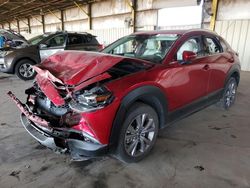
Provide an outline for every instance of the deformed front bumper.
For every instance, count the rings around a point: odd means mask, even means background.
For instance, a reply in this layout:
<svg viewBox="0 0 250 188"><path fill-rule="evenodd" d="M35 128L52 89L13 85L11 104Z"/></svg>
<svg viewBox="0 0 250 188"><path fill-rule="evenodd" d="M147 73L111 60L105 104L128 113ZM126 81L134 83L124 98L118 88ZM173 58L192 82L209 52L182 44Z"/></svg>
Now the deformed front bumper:
<svg viewBox="0 0 250 188"><path fill-rule="evenodd" d="M64 128L54 128L49 126L49 122L36 115L31 112L25 104L21 103L21 101L15 97L15 95L10 92L8 94L17 105L21 112L21 120L22 124L28 133L40 143L58 153L70 153L72 160L84 160L89 158L101 156L107 152L107 145L96 143L86 141L82 139L77 139L81 133L77 132L78 133L74 132L73 135L77 135L76 138L73 137L70 129ZM80 136L83 137L83 135Z"/></svg>

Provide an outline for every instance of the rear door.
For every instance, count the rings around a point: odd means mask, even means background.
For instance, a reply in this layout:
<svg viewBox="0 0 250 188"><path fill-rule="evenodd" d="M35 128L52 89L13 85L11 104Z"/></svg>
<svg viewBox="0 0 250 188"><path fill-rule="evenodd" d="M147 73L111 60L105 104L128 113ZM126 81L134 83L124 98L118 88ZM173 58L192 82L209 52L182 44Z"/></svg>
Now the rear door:
<svg viewBox="0 0 250 188"><path fill-rule="evenodd" d="M210 71L208 88L207 89L208 94L211 94L216 92L223 88L224 86L225 79L228 71L230 67L230 61L233 61L233 56L227 51L223 49L221 44L218 38L212 35L203 35L203 41L204 49L205 61L208 63Z"/></svg>
<svg viewBox="0 0 250 188"><path fill-rule="evenodd" d="M60 34L51 38L44 42L44 44L40 45L40 55L41 61L50 56L60 51L63 51L65 47L66 43L66 39L67 35L65 34Z"/></svg>

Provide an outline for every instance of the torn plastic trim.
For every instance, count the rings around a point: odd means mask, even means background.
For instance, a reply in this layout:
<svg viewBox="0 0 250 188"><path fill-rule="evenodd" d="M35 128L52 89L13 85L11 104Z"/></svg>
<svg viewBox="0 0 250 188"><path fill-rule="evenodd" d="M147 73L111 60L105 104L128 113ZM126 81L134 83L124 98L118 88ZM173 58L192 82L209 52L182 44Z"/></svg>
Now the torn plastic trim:
<svg viewBox="0 0 250 188"><path fill-rule="evenodd" d="M43 131L40 130L33 125L32 124L27 117L23 114L21 114L21 118L20 116L21 122L26 131L35 139L40 143L45 146L55 151L62 151L62 148L57 147L55 143L54 138L47 134Z"/></svg>
<svg viewBox="0 0 250 188"><path fill-rule="evenodd" d="M45 120L36 115L34 115L28 107L29 106L27 106L20 101L10 90L7 94L16 104L17 106L24 115L29 119L34 122L39 124L39 125L43 126L48 129L52 129L49 127L49 123Z"/></svg>
<svg viewBox="0 0 250 188"><path fill-rule="evenodd" d="M58 146L56 143L55 139L56 137L36 128L36 126L30 121L28 119L24 114L21 114L21 120L22 124L27 132L36 140L43 145L51 149L55 152L60 153L64 153L69 152L73 160L86 159L89 157L94 157L99 156L107 152L107 145L103 145L99 143L85 142L87 141L77 139L67 138L63 139L64 142L65 140L65 146Z"/></svg>
<svg viewBox="0 0 250 188"><path fill-rule="evenodd" d="M33 137L40 142L47 139L45 138L50 136L65 139L71 139L75 138L75 140L78 136L76 135L82 136L80 140L80 137L79 140L84 141L88 141L92 143L100 144L100 142L95 138L87 133L83 131L77 131L73 129L68 128L52 127L49 126L49 122L33 114L32 112L28 111L28 106L24 104L10 91L7 93L16 104L22 113L21 114L21 118L22 124L25 124L25 128L31 135L31 131ZM39 133L43 135L44 136L40 136L33 132L39 132ZM29 125L33 127L31 129L27 124L31 124ZM52 141L47 141L50 142Z"/></svg>

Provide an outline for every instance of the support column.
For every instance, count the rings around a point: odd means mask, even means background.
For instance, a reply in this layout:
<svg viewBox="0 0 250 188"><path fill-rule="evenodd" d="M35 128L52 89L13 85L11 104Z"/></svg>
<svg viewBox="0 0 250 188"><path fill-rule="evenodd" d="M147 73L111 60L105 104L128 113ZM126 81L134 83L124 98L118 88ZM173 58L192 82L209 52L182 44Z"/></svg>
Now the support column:
<svg viewBox="0 0 250 188"><path fill-rule="evenodd" d="M64 23L64 12L65 11L61 10L61 29L63 32L65 28Z"/></svg>
<svg viewBox="0 0 250 188"><path fill-rule="evenodd" d="M30 22L30 18L29 17L27 18L28 24L28 33L31 33L31 27Z"/></svg>
<svg viewBox="0 0 250 188"><path fill-rule="evenodd" d="M133 32L137 31L136 30L136 16L137 4L137 0L132 0L132 4L131 9L132 7L132 13L133 27Z"/></svg>
<svg viewBox="0 0 250 188"><path fill-rule="evenodd" d="M90 3L86 6L88 6L88 26L89 30L92 30L92 4Z"/></svg>
<svg viewBox="0 0 250 188"><path fill-rule="evenodd" d="M91 4L88 4L87 6L87 10L88 8L87 13L75 0L74 3L84 14L88 16L88 27L90 31L92 29L92 25L91 12Z"/></svg>
<svg viewBox="0 0 250 188"><path fill-rule="evenodd" d="M45 33L45 20L44 15L41 16L42 20L43 33Z"/></svg>
<svg viewBox="0 0 250 188"><path fill-rule="evenodd" d="M214 31L215 27L215 25L217 14L218 4L218 0L213 0L212 3L212 14L210 22L210 29Z"/></svg>
<svg viewBox="0 0 250 188"><path fill-rule="evenodd" d="M136 16L137 4L137 0L126 0L126 1L128 5L131 9L131 16L132 20L133 32L137 31L136 30Z"/></svg>
<svg viewBox="0 0 250 188"><path fill-rule="evenodd" d="M18 33L20 33L20 26L18 18L16 21L17 21L17 25Z"/></svg>

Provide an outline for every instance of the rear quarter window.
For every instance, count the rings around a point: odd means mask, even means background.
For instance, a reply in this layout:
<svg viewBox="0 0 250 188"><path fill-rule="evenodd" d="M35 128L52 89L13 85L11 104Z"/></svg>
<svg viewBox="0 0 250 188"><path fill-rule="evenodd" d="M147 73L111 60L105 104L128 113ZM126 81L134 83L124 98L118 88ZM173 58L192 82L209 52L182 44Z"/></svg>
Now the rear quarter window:
<svg viewBox="0 0 250 188"><path fill-rule="evenodd" d="M98 46L99 43L96 38L95 36L91 35L82 35L84 43L91 44L97 44Z"/></svg>
<svg viewBox="0 0 250 188"><path fill-rule="evenodd" d="M212 37L205 37L204 40L204 49L206 54L210 54L211 55L219 53L223 52L222 51L221 46L217 40L218 39L216 39Z"/></svg>
<svg viewBox="0 0 250 188"><path fill-rule="evenodd" d="M222 38L219 38L219 41L222 47L223 51L228 51L229 47L228 43Z"/></svg>
<svg viewBox="0 0 250 188"><path fill-rule="evenodd" d="M82 37L79 35L70 35L72 34L68 35L68 42L67 40L68 44L68 45L72 45L79 44L83 43Z"/></svg>

